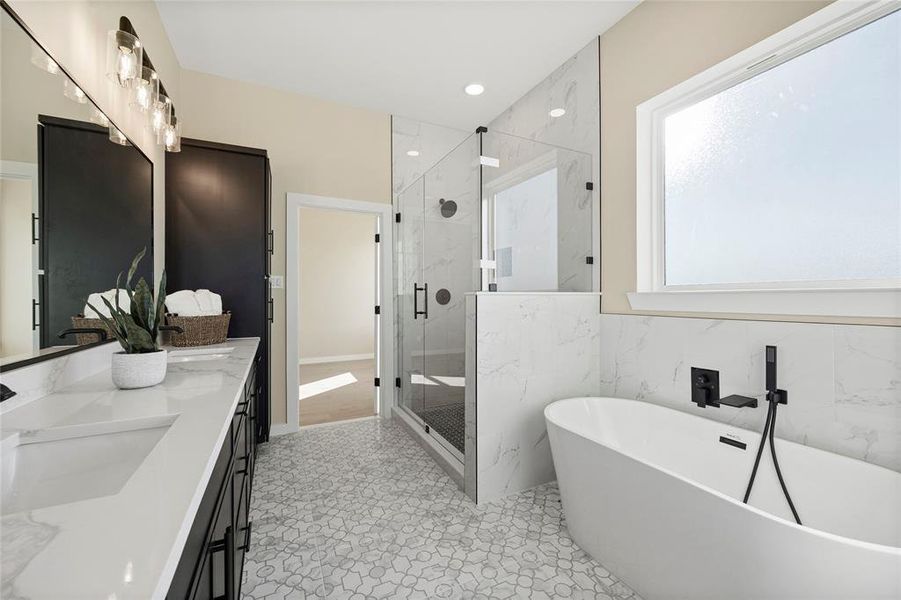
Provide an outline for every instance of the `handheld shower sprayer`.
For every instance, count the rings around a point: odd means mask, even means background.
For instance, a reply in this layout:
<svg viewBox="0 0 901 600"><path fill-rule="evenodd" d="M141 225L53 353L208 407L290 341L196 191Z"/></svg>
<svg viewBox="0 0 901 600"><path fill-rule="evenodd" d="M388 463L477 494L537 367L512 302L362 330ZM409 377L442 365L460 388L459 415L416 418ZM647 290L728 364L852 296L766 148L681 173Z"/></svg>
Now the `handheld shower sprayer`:
<svg viewBox="0 0 901 600"><path fill-rule="evenodd" d="M765 422L752 471L744 497L743 502L748 503L756 476L764 446L768 442L773 462L774 468L784 495L796 522L801 525L801 521L785 483L777 458L774 436L778 404L787 404L788 392L777 387L777 346L766 346L765 351L766 375L766 400L769 405Z"/></svg>

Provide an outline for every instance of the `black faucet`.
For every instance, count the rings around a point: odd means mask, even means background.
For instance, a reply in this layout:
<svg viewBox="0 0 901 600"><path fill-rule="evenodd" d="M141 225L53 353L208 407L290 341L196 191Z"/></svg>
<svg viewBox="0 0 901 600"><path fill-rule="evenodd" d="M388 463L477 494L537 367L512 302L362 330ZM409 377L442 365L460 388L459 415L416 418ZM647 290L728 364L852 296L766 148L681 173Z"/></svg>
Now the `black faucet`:
<svg viewBox="0 0 901 600"><path fill-rule="evenodd" d="M99 341L104 341L107 339L108 335L106 330L102 328L69 328L61 331L57 334L59 339L63 339L69 335L78 334L95 334L99 336Z"/></svg>
<svg viewBox="0 0 901 600"><path fill-rule="evenodd" d="M709 406L716 407L723 405L739 408L749 407L756 408L758 404L758 399L734 394L720 399L719 372L714 370L691 367L692 401L702 408Z"/></svg>

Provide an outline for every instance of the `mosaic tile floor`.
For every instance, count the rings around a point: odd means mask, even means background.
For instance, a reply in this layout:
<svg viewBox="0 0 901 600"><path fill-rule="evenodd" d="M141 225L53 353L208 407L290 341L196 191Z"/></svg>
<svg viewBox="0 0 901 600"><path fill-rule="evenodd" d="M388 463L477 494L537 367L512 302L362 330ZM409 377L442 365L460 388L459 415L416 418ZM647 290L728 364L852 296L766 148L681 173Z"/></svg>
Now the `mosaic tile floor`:
<svg viewBox="0 0 901 600"><path fill-rule="evenodd" d="M246 561L242 591L245 599L270 600L317 598L354 599L383 598L540 598L640 599L623 583L574 545L566 530L556 485L550 484L483 506L475 506L412 438L398 425L385 420L374 419L309 429L262 444L256 471L252 505L253 537Z"/></svg>
<svg viewBox="0 0 901 600"><path fill-rule="evenodd" d="M418 415L446 440L454 446L459 452L464 453L465 435L465 408L462 403L443 406L423 411Z"/></svg>

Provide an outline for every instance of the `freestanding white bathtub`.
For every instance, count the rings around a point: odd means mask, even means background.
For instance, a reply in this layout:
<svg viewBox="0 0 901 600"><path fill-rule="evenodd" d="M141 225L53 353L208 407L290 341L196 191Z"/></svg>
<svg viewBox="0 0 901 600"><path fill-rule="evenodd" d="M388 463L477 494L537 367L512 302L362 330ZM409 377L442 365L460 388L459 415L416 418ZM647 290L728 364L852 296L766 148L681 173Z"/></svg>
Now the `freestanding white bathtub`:
<svg viewBox="0 0 901 600"><path fill-rule="evenodd" d="M777 455L787 486L804 526L794 523L765 448L749 505L741 504L760 434L645 402L611 398L578 398L554 402L544 411L568 529L575 542L648 600L668 599L765 600L774 599L861 600L901 598L901 473L780 439L776 440ZM720 437L748 446L746 450L720 441ZM792 411L790 404L779 412L783 418ZM725 407L713 410L740 410Z"/></svg>

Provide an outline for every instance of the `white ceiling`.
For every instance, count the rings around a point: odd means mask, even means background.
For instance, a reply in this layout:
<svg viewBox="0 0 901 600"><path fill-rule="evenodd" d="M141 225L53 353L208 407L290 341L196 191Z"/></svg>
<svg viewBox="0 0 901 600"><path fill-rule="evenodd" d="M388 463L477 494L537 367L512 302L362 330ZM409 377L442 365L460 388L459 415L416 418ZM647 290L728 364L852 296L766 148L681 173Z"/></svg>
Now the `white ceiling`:
<svg viewBox="0 0 901 600"><path fill-rule="evenodd" d="M157 0L158 9L182 67L435 123L468 129L489 122L576 52L634 8L639 0L607 1L367 1L203 1ZM483 82L487 91L477 98L464 95L463 88L469 82Z"/></svg>

